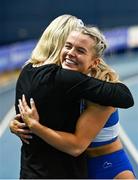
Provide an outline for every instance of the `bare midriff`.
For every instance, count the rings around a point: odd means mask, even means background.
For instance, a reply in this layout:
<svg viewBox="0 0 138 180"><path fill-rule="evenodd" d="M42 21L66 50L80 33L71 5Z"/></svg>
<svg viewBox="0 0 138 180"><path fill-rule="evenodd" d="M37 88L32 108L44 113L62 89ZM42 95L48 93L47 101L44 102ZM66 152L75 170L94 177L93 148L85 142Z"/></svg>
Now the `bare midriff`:
<svg viewBox="0 0 138 180"><path fill-rule="evenodd" d="M91 147L86 150L86 152L89 158L90 157L95 157L103 155L110 154L119 150L123 148L121 141L120 142L119 138L117 138L116 141L113 142L109 144L98 147L94 147L94 148Z"/></svg>

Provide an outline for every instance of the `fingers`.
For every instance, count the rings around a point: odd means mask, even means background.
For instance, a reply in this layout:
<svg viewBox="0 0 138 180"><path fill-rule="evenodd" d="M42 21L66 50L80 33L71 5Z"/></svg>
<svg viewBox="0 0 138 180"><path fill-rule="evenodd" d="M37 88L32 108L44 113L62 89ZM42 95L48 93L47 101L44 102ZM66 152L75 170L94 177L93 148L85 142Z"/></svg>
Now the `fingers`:
<svg viewBox="0 0 138 180"><path fill-rule="evenodd" d="M14 121L13 119L12 121L10 121L9 127L11 132L14 133L18 133L14 131L16 130L15 129L14 126L15 128Z"/></svg>
<svg viewBox="0 0 138 180"><path fill-rule="evenodd" d="M23 94L22 99L23 100L19 99L19 105L18 105L21 116L23 120L28 126L29 128L30 126L33 120L34 121L39 121L39 115L36 108L35 103L32 97L30 100L30 107L28 106L24 95Z"/></svg>
<svg viewBox="0 0 138 180"><path fill-rule="evenodd" d="M35 110L36 110L35 102L34 102L33 98L30 99L30 103L31 109L28 105L24 94L22 95L22 99L23 100L19 99L20 110L24 112L29 112L32 110L30 109Z"/></svg>
<svg viewBox="0 0 138 180"><path fill-rule="evenodd" d="M32 111L32 107L35 108L35 106L34 102L32 98L30 100L31 108L29 107L26 101L25 95L22 95L22 99L19 99L19 105L18 105L20 113L21 113L22 117L31 113Z"/></svg>
<svg viewBox="0 0 138 180"><path fill-rule="evenodd" d="M22 104L24 108L26 111L29 110L30 110L30 108L27 104L25 97L25 95L23 95L22 98ZM35 103L32 97L30 100L30 105L32 110L35 110L36 108Z"/></svg>
<svg viewBox="0 0 138 180"><path fill-rule="evenodd" d="M27 139L21 138L22 141L27 144L31 144L30 143Z"/></svg>
<svg viewBox="0 0 138 180"><path fill-rule="evenodd" d="M16 134L17 136L21 138L23 142L29 144L29 140L32 139L32 135L29 133L32 133L32 131L28 129L26 129L27 125L24 123L18 121L17 118L21 116L19 114L14 117L17 119L12 120L10 123L9 127L12 133Z"/></svg>
<svg viewBox="0 0 138 180"><path fill-rule="evenodd" d="M19 111L21 115L22 119L24 119L23 115L24 113L24 111L21 100L19 98L19 104L18 105Z"/></svg>
<svg viewBox="0 0 138 180"><path fill-rule="evenodd" d="M33 111L37 111L34 100L33 99L32 97L30 100L30 104L31 108Z"/></svg>
<svg viewBox="0 0 138 180"><path fill-rule="evenodd" d="M19 101L19 105L18 105L21 116L23 118L24 115L27 115L25 114L31 111L31 110L26 101L25 96L26 95L22 95L22 99L17 100Z"/></svg>
<svg viewBox="0 0 138 180"><path fill-rule="evenodd" d="M23 100L19 99L19 104L18 107L19 107L19 111L23 120L26 123L26 120L28 116L28 113L30 113L31 109L29 107L26 102L24 103ZM24 101L25 101L25 100Z"/></svg>
<svg viewBox="0 0 138 180"><path fill-rule="evenodd" d="M21 120L21 114L17 114L14 119L15 119L19 121Z"/></svg>
<svg viewBox="0 0 138 180"><path fill-rule="evenodd" d="M27 127L26 126L25 123L18 123L18 128L16 123L16 127L14 127L14 132L20 139L21 137L21 139L24 143L29 144L30 143L29 140L32 139L32 135L29 134L32 133L29 129L22 129Z"/></svg>
<svg viewBox="0 0 138 180"><path fill-rule="evenodd" d="M22 96L22 102L21 100L22 104L22 105L25 111L31 110L30 109L30 108L27 103L26 100L24 93Z"/></svg>
<svg viewBox="0 0 138 180"><path fill-rule="evenodd" d="M21 128L22 129L27 127L28 126L24 123L17 122L19 123L15 125L19 127L17 128Z"/></svg>
<svg viewBox="0 0 138 180"><path fill-rule="evenodd" d="M9 126L12 133L19 134L19 133L26 134L32 133L31 130L25 128L28 126L24 123L18 121L18 120L15 119L11 121Z"/></svg>
<svg viewBox="0 0 138 180"><path fill-rule="evenodd" d="M18 121L16 120L12 120L10 123L9 127L10 127L11 132L17 134L18 128Z"/></svg>
<svg viewBox="0 0 138 180"><path fill-rule="evenodd" d="M32 136L30 135L18 134L18 135L24 143L29 144L30 144L29 140L32 139Z"/></svg>
<svg viewBox="0 0 138 180"><path fill-rule="evenodd" d="M32 133L32 131L28 129L19 128L16 130L18 134L28 134Z"/></svg>
<svg viewBox="0 0 138 180"><path fill-rule="evenodd" d="M28 129L22 129L18 128L17 131L16 135L17 134L25 143L30 144L29 143L30 142L27 140L32 139L32 135L29 133L33 133ZM28 141L28 143L27 142Z"/></svg>

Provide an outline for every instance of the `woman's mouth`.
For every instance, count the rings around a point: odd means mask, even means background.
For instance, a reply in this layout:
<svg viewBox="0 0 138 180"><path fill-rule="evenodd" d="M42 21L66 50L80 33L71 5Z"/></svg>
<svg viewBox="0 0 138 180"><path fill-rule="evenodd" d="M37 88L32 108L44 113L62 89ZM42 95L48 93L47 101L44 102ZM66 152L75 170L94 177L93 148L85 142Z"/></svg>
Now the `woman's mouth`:
<svg viewBox="0 0 138 180"><path fill-rule="evenodd" d="M75 60L69 59L67 59L65 60L66 64L73 65L78 65L78 64Z"/></svg>

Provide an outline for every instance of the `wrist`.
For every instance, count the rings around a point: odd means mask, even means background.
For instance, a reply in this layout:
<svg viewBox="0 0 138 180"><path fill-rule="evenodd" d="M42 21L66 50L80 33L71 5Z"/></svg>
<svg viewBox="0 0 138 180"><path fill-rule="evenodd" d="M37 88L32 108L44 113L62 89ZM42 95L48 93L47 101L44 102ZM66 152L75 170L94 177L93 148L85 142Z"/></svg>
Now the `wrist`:
<svg viewBox="0 0 138 180"><path fill-rule="evenodd" d="M28 125L28 126L30 130L34 130L36 127L37 129L37 127L39 124L39 122L35 120L33 120L29 122Z"/></svg>

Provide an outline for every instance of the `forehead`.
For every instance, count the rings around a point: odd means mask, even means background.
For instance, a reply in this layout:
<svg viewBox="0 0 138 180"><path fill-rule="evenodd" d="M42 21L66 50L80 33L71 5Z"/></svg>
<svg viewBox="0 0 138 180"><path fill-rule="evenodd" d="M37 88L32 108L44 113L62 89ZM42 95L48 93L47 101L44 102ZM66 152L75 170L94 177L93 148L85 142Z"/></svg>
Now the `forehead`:
<svg viewBox="0 0 138 180"><path fill-rule="evenodd" d="M87 45L92 47L93 43L94 45L94 40L88 35L84 34L80 32L74 31L72 31L69 35L66 41L67 42L69 42L81 45Z"/></svg>

